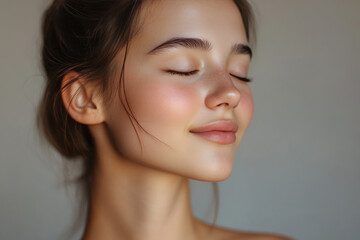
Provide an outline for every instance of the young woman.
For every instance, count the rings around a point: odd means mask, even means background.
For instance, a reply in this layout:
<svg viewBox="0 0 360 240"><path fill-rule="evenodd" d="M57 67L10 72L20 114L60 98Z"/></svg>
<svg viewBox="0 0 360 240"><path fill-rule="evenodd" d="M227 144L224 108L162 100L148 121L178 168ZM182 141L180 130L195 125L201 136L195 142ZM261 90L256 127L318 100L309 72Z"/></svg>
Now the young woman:
<svg viewBox="0 0 360 240"><path fill-rule="evenodd" d="M249 46L252 18L251 8L245 0L79 0L55 0L45 12L43 22L43 62L47 83L39 115L42 130L49 141L65 158L82 160L83 166L82 184L88 201L87 220L82 240L163 239L169 240L214 239L288 239L277 235L245 232L212 226L195 218L192 213L189 186L189 179L213 182L225 180L231 174L234 156L253 115L253 100L247 77L252 52Z"/></svg>

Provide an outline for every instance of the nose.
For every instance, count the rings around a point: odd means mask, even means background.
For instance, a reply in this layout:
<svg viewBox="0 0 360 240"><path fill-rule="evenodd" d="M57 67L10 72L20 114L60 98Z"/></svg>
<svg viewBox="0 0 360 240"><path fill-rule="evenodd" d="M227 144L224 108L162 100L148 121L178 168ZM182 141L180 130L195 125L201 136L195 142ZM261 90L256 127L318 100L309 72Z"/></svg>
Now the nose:
<svg viewBox="0 0 360 240"><path fill-rule="evenodd" d="M241 96L239 89L234 85L232 80L228 73L221 73L215 75L211 81L215 84L212 84L207 95L206 94L205 102L206 106L211 109L220 108L224 108L231 109L236 107L239 103Z"/></svg>

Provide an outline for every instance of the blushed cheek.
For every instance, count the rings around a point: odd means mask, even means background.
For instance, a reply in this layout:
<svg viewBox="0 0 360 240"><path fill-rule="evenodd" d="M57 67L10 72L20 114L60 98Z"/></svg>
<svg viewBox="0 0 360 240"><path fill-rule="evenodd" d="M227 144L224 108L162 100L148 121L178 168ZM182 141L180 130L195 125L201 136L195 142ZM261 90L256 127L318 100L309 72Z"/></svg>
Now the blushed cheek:
<svg viewBox="0 0 360 240"><path fill-rule="evenodd" d="M152 128L164 129L169 130L167 127L174 127L183 129L186 123L193 117L197 110L200 96L194 88L182 84L174 83L166 83L149 79L146 84L145 82L133 89L132 97L130 103L134 111L136 117L139 121Z"/></svg>
<svg viewBox="0 0 360 240"><path fill-rule="evenodd" d="M250 90L248 90L241 93L241 97L239 105L239 116L242 120L244 122L242 123L247 125L246 128L247 128L251 121L254 113L254 105L253 98L252 94Z"/></svg>

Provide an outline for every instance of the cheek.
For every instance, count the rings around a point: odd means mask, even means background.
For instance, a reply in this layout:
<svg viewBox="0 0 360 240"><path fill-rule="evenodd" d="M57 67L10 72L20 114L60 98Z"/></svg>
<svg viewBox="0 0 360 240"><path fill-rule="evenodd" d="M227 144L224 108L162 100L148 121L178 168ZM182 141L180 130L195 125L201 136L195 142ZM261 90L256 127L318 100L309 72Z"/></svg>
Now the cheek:
<svg viewBox="0 0 360 240"><path fill-rule="evenodd" d="M134 84L129 90L131 98L129 102L134 111L135 116L138 120L146 125L150 125L152 129L157 127L162 128L173 127L177 125L177 128L182 127L177 124L181 123L183 125L188 122L196 111L196 102L198 102L199 96L195 89L191 88L191 87L176 83L167 83L163 81L152 79L147 79L138 84Z"/></svg>
<svg viewBox="0 0 360 240"><path fill-rule="evenodd" d="M254 105L252 93L250 89L248 89L241 92L241 97L237 111L237 114L243 124L247 126L245 127L247 128L251 121L254 113Z"/></svg>

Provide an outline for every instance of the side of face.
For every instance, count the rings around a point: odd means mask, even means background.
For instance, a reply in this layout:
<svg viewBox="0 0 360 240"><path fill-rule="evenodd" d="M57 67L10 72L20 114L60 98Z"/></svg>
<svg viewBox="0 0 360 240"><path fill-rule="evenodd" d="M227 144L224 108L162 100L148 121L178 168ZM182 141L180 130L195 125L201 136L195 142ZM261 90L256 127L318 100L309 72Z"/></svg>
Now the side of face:
<svg viewBox="0 0 360 240"><path fill-rule="evenodd" d="M147 134L134 123L142 143L142 151L134 128L126 112L119 99L115 99L105 107L105 121L115 148L120 158L160 170L203 181L222 181L231 175L234 157L244 134L252 119L254 108L251 90L247 83L233 76L246 77L250 61L249 54L235 54L230 51L235 44L248 44L246 34L239 11L232 0L184 0L180 1L162 0L155 3L146 3L140 15L140 30L131 42L126 60L124 81L126 96L133 113L141 126L152 135ZM223 119L231 120L237 124L236 141L230 144L221 144L210 141L191 133L190 130ZM176 46L166 48L150 53L155 47L172 38L188 38L205 40L211 44L211 48L206 50L192 47ZM122 62L119 56L118 67L120 72ZM173 72L186 72L186 75Z"/></svg>

